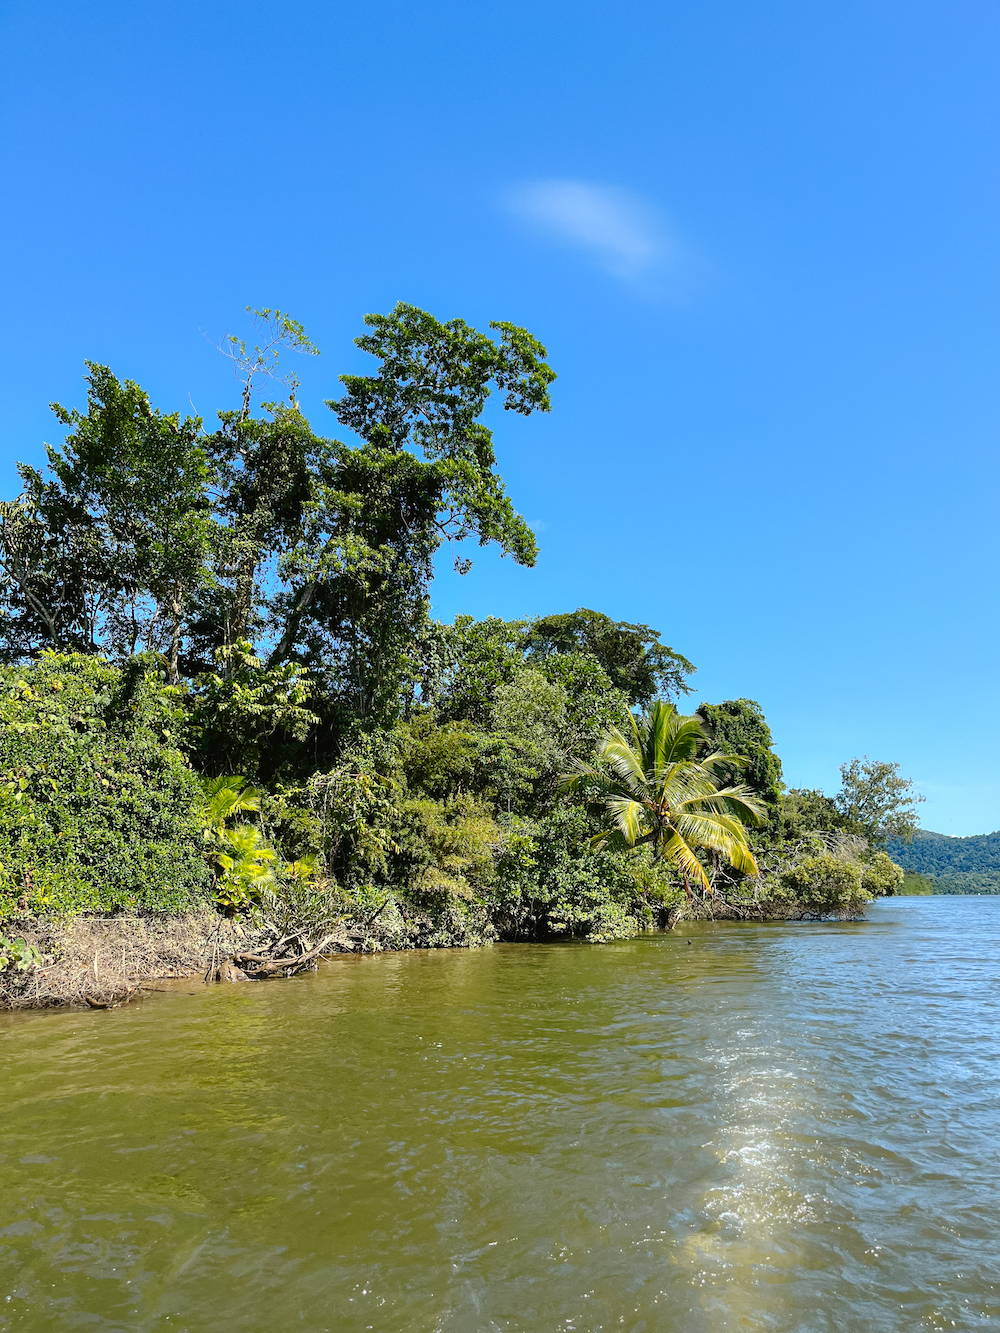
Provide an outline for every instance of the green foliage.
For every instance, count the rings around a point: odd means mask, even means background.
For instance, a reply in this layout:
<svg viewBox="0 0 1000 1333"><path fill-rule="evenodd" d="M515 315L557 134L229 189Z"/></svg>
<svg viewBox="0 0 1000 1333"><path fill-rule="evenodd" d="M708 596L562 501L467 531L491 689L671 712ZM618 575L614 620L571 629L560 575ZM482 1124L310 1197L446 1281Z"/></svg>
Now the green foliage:
<svg viewBox="0 0 1000 1333"><path fill-rule="evenodd" d="M245 824L223 829L215 855L215 860L220 872L216 895L216 902L229 913L239 911L259 902L262 891L273 883L276 852L263 842L261 830L256 826Z"/></svg>
<svg viewBox="0 0 1000 1333"><path fill-rule="evenodd" d="M792 789L782 795L781 804L782 826L786 840L794 842L816 832L831 833L844 828L844 821L833 799L826 796L822 791L809 789Z"/></svg>
<svg viewBox="0 0 1000 1333"><path fill-rule="evenodd" d="M175 680L184 617L206 576L205 563L213 534L208 502L209 462L200 437L201 421L155 411L137 384L118 381L107 367L88 363L88 412L52 405L58 420L71 431L61 449L47 445L49 477L26 465L18 465L25 488L20 500L0 506L0 605L3 611L2 648L7 660L17 660L45 648L126 655L161 647L168 652Z"/></svg>
<svg viewBox="0 0 1000 1333"><path fill-rule="evenodd" d="M232 361L236 375L243 385L243 417L247 416L250 411L254 381L259 374L291 389L292 402L300 382L295 374L283 374L279 369L282 351L314 356L321 354L308 338L302 325L284 312L270 308L256 309L249 306L245 309L252 317L255 328L262 341L249 348L245 340L231 334L226 335L221 349Z"/></svg>
<svg viewBox="0 0 1000 1333"><path fill-rule="evenodd" d="M28 943L23 936L10 939L0 933L0 973L10 970L24 972L34 966L43 966L47 961L36 946Z"/></svg>
<svg viewBox="0 0 1000 1333"><path fill-rule="evenodd" d="M398 768L398 738L375 735L362 737L349 748L338 765L326 773L315 773L289 803L302 805L309 814L311 846L328 876L335 878L351 894L374 883L387 883L390 877L390 858L397 853L402 816L399 784L386 772Z"/></svg>
<svg viewBox="0 0 1000 1333"><path fill-rule="evenodd" d="M389 314L365 317L373 332L357 340L360 347L381 360L378 372L369 376L342 376L346 396L329 404L341 422L362 438L360 448L332 442L315 470L315 489L299 540L290 546L279 567L287 588L271 604L283 628L271 662L294 653L322 678L331 709L331 725L342 734L354 723L367 729L390 725L422 672L417 648L426 630L433 557L443 541L494 543L521 564L533 564L537 550L531 530L513 508L496 471L492 433L479 421L493 385L504 393L504 407L523 415L549 409L548 386L554 376L542 359L545 349L523 329L498 323L499 344L458 320L445 323L402 303Z"/></svg>
<svg viewBox="0 0 1000 1333"><path fill-rule="evenodd" d="M909 840L917 827L919 817L915 807L926 798L913 793L913 782L901 777L898 764L869 760L866 755L862 760L856 758L841 767L842 789L833 800L846 830L865 838L871 846L881 846L891 839Z"/></svg>
<svg viewBox="0 0 1000 1333"><path fill-rule="evenodd" d="M244 776L230 775L205 780L204 836L212 845L212 855L219 874L216 889L216 903L230 914L258 903L262 890L273 882L276 852L264 843L260 828L247 822L230 826L230 820L251 813L260 813L262 792L246 785Z"/></svg>
<svg viewBox="0 0 1000 1333"><path fill-rule="evenodd" d="M304 741L318 721L317 715L307 707L315 689L301 665L289 662L266 667L247 640L216 651L217 670L201 674L195 681L189 703L190 726L187 733L201 771L218 774L239 770L272 779L291 743Z"/></svg>
<svg viewBox="0 0 1000 1333"><path fill-rule="evenodd" d="M531 657L543 657L553 653L589 656L601 667L614 688L625 695L630 706L647 707L658 697L691 692L685 678L696 669L686 658L660 643L659 633L646 626L614 621L604 614L583 607L572 613L542 617L531 622L527 635L527 650Z"/></svg>
<svg viewBox="0 0 1000 1333"><path fill-rule="evenodd" d="M437 896L482 897L492 883L495 869L494 855L503 840L488 805L469 795L459 795L448 801L435 801L428 798L407 800L403 806L402 851L411 861L408 879L411 890L422 899L428 895Z"/></svg>
<svg viewBox="0 0 1000 1333"><path fill-rule="evenodd" d="M805 915L814 916L835 915L848 916L860 914L873 895L865 887L862 866L857 860L825 850L805 857L780 875L778 881L779 888Z"/></svg>
<svg viewBox="0 0 1000 1333"><path fill-rule="evenodd" d="M250 812L259 813L262 793L246 784L246 779L240 775L229 775L207 779L204 784L206 807L204 813L206 835L222 840L228 821L239 815Z"/></svg>
<svg viewBox="0 0 1000 1333"><path fill-rule="evenodd" d="M701 719L714 750L742 757L742 762L728 770L722 770L726 783L734 783L738 779L755 794L763 809L764 815L763 830L756 841L765 843L772 842L782 835L782 770L780 760L773 750L773 739L761 707L755 700L737 699L715 705L703 703L696 712Z"/></svg>
<svg viewBox="0 0 1000 1333"><path fill-rule="evenodd" d="M755 826L763 819L763 807L753 792L741 785L720 786L720 776L739 764L739 756L718 753L701 754L708 736L699 718L681 716L671 703L657 702L641 720L631 717L629 731L609 730L599 746L596 764L577 764L575 773L564 781L566 791L583 791L591 808L604 811L604 828L593 843L615 851L647 845L679 874L711 893L713 884L697 852L711 852L741 873L757 875L757 867L748 843L745 825Z"/></svg>
<svg viewBox="0 0 1000 1333"><path fill-rule="evenodd" d="M1000 893L1000 873L994 872L961 872L938 876L933 879L933 890L934 894L953 895L988 895Z"/></svg>
<svg viewBox="0 0 1000 1333"><path fill-rule="evenodd" d="M901 885L898 890L899 895L910 896L926 896L933 895L935 891L934 882L929 878L911 871L904 871Z"/></svg>
<svg viewBox="0 0 1000 1333"><path fill-rule="evenodd" d="M351 442L318 437L301 412L285 356L317 353L301 325L280 310L252 311L257 339L225 338L241 394L207 432L197 419L157 412L139 387L91 364L86 410L55 409L68 438L49 452L47 473L22 467L23 495L0 508L0 676L0 917L18 911L176 911L215 893L219 908L267 919L279 942L282 922L352 919L360 947L574 936L608 940L658 923L717 884L759 896L758 859L773 891L804 910L849 910L868 895L897 891L900 873L884 854L869 855L847 835L878 845L913 825L913 796L893 765L847 764L839 797L799 791L781 795L781 770L760 705L744 698L706 706L686 719L664 700L687 691L692 665L649 628L585 609L533 619L433 622L428 594L443 542L493 544L523 566L535 562L535 538L506 493L484 416L494 393L516 415L549 410L552 375L542 345L522 327L494 322L487 334L403 304L368 318L358 346L374 358L371 374L342 376L344 395L329 404ZM289 391L280 402L257 402L262 379Z"/></svg>
<svg viewBox="0 0 1000 1333"><path fill-rule="evenodd" d="M276 938L281 939L294 933L305 935L311 942L325 934L348 913L353 905L339 887L325 880L318 880L311 874L289 872L281 876L278 883L263 886L260 892L258 909L254 914L268 926Z"/></svg>
<svg viewBox="0 0 1000 1333"><path fill-rule="evenodd" d="M925 880L931 887L925 891L937 894L1000 894L1000 832L964 837L953 837L918 828L909 842L891 839L886 846L891 857L906 870L909 881Z"/></svg>
<svg viewBox="0 0 1000 1333"><path fill-rule="evenodd" d="M569 695L563 687L546 679L542 672L523 667L517 670L510 682L498 686L495 692L484 744L484 775L499 808L507 813L523 813L538 804L544 787L553 787L570 738L567 734Z"/></svg>
<svg viewBox="0 0 1000 1333"><path fill-rule="evenodd" d="M872 897L891 896L899 893L904 880L904 873L902 868L892 861L884 851L878 851L861 862L862 888Z"/></svg>
<svg viewBox="0 0 1000 1333"><path fill-rule="evenodd" d="M0 670L0 919L20 911L80 912L181 911L209 897L210 875L202 852L203 800L200 783L175 745L183 721L177 691L165 685L154 661L139 657L122 670L88 656L45 653L32 666Z"/></svg>
<svg viewBox="0 0 1000 1333"><path fill-rule="evenodd" d="M315 436L295 400L296 381L277 372L282 352L316 353L300 325L281 311L253 311L260 339L253 347L234 335L223 343L243 386L241 407L220 412L217 429L205 435L200 420L157 412L137 384L118 381L107 367L89 365L87 411L55 408L69 434L62 448L50 448L48 474L22 466L23 495L0 508L0 655L17 662L47 647L126 658L142 651L163 651L172 681L201 676L204 758L215 773L235 766L256 771L251 752L230 753L247 731L247 751L303 739L306 717L286 718L277 735L262 729L256 694L288 694L283 707L305 708L303 668L321 688L319 740L332 759L341 741L363 729L391 725L415 687L435 552L444 540L495 543L523 564L535 561L534 537L513 508L495 467L492 434L479 420L494 386L508 409L522 415L550 407L544 349L526 330L498 322L496 341L459 321L444 322L402 304L388 315L371 315L360 346L381 360L374 376L344 376L346 395L331 405L340 420L362 438L357 446ZM252 414L254 383L261 375L292 387L289 402L264 403ZM266 753L258 763L272 777L286 756Z"/></svg>
<svg viewBox="0 0 1000 1333"><path fill-rule="evenodd" d="M624 937L644 928L663 924L668 909L684 900L683 891L670 875L667 865L656 861L648 848L627 854L589 848L593 826L585 811L577 805L563 804L537 819L517 818L507 828L491 910L503 938L512 939L576 936L599 940Z"/></svg>
<svg viewBox="0 0 1000 1333"><path fill-rule="evenodd" d="M537 553L533 536L523 519L516 515L493 468L495 460L491 432L479 421L494 384L504 394L503 407L523 415L550 410L549 386L556 376L544 362L545 348L525 330L501 321L489 325L500 333L499 344L457 319L443 323L415 307L400 302L388 316L367 315L364 322L374 331L356 340L359 347L382 362L376 376L342 376L346 397L330 403L340 422L357 433L371 449L394 456L412 448L426 459L422 472L437 514L445 510L444 533L453 541L475 536L482 545L495 540L521 564L533 564Z"/></svg>

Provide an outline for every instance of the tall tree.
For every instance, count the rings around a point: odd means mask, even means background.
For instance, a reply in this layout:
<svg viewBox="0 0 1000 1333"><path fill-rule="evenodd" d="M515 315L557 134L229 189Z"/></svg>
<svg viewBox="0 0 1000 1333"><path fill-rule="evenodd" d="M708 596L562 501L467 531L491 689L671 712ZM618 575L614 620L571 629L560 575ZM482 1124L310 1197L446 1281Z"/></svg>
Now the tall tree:
<svg viewBox="0 0 1000 1333"><path fill-rule="evenodd" d="M50 448L48 475L23 466L24 495L0 509L0 629L5 655L18 659L48 645L120 656L155 647L167 654L173 677L211 675L218 661L226 681L237 663L267 657L267 666L253 667L254 689L268 690L269 671L287 685L286 664L309 669L332 736L391 720L420 673L419 647L426 632L434 556L443 542L474 538L527 565L535 562L535 538L512 504L496 471L491 431L479 420L493 391L499 391L505 409L523 415L550 408L548 389L554 377L539 341L513 324L495 322L493 338L458 320L442 322L413 306L399 305L388 315L367 315L368 332L357 344L381 363L374 375L342 377L346 394L330 404L340 422L360 436L360 445L316 437L298 407L296 378L283 372L283 353L316 354L301 325L279 310L252 311L260 340L251 347L232 336L221 347L232 359L241 387L240 408L219 412L219 427L206 435L198 419L158 413L136 383L118 381L107 367L89 366L87 412L55 408L70 433L61 449ZM289 388L288 398L252 409L260 379Z"/></svg>
<svg viewBox="0 0 1000 1333"><path fill-rule="evenodd" d="M866 755L841 766L842 787L833 800L845 827L850 831L864 837L873 848L883 846L891 837L909 841L919 824L919 817L916 807L926 799L914 791L914 783L899 774L899 764L871 760Z"/></svg>
<svg viewBox="0 0 1000 1333"><path fill-rule="evenodd" d="M551 409L548 389L555 375L544 362L545 348L525 330L504 322L490 324L500 335L497 341L458 320L442 322L410 305L400 304L388 315L366 316L371 333L357 339L358 346L381 361L374 376L341 376L347 393L330 404L339 421L361 437L361 446L333 443L316 468L316 486L301 537L281 562L286 587L272 605L278 631L271 663L294 656L324 674L330 689L339 695L342 715L365 727L387 719L396 710L408 679L419 671L414 650L427 621L433 558L443 542L475 538L481 546L493 543L520 564L533 565L537 552L532 532L512 506L497 472L491 432L479 419L494 388L502 392L504 408L522 415Z"/></svg>
<svg viewBox="0 0 1000 1333"><path fill-rule="evenodd" d="M760 704L750 699L726 700L720 704L702 704L697 711L709 738L707 743L713 750L742 757L726 774L727 781L735 781L737 777L757 795L767 815L762 835L770 840L780 837L782 825L782 770L780 758L774 753L772 735Z"/></svg>
<svg viewBox="0 0 1000 1333"><path fill-rule="evenodd" d="M231 359L242 392L240 409L219 412L219 427L207 438L205 446L212 465L215 508L221 527L215 551L212 595L204 601L197 633L206 648L230 645L260 634L266 623L264 604L275 576L277 560L301 538L306 508L314 497L317 473L330 453L330 442L315 436L297 405L298 377L282 365L282 354L319 355L300 323L281 310L248 308L259 341L250 346L242 339L229 334L218 349ZM288 389L288 400L261 403L265 416L251 416L254 389L259 380Z"/></svg>
<svg viewBox="0 0 1000 1333"><path fill-rule="evenodd" d="M18 501L4 505L0 514L0 562L3 570L4 650L8 657L28 656L45 646L124 655L159 647L166 650L175 679L186 610L203 582L214 527L206 490L210 466L200 439L201 421L156 411L137 383L118 381L108 368L88 362L88 400L86 413L53 404L56 417L71 430L61 448L47 446L48 476L27 465L18 465L25 489Z"/></svg>
<svg viewBox="0 0 1000 1333"><path fill-rule="evenodd" d="M539 618L532 622L527 637L528 653L532 656L545 656L552 653L586 653L597 660L615 687L626 694L631 705L646 709L656 697L691 692L685 678L696 669L686 658L660 642L659 633L647 626L614 621L605 614L580 607L576 612Z"/></svg>

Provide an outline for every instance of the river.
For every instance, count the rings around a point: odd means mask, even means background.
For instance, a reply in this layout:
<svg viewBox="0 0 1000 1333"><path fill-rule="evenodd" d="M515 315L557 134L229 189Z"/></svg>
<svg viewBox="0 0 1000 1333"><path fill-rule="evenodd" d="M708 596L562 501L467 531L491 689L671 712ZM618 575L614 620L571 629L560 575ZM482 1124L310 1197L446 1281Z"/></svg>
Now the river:
<svg viewBox="0 0 1000 1333"><path fill-rule="evenodd" d="M209 988L192 983L117 1011L0 1016L0 1330L217 1333L257 1329L392 1333L592 1332L689 1333L753 1330L819 1333L1000 1328L1000 897L891 899L871 907L866 923L790 925L707 924L607 945L564 944L339 958L301 980Z"/></svg>

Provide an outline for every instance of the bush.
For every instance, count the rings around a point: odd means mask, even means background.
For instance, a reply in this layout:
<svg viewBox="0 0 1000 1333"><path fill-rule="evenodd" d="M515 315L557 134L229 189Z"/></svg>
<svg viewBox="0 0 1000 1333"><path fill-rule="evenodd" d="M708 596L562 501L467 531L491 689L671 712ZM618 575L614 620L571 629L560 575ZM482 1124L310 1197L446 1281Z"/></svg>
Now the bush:
<svg viewBox="0 0 1000 1333"><path fill-rule="evenodd" d="M804 915L817 916L829 915L850 916L860 913L873 896L864 885L862 864L852 858L837 855L829 851L823 851L805 857L794 866L783 871L778 878L780 889L787 897L791 898Z"/></svg>
<svg viewBox="0 0 1000 1333"><path fill-rule="evenodd" d="M683 891L671 881L667 867L653 863L648 851L618 853L585 850L593 830L583 809L562 805L541 818L511 820L498 868L498 881L491 898L491 910L505 939L579 936L597 941L624 937L662 922L667 909L683 900Z"/></svg>
<svg viewBox="0 0 1000 1333"><path fill-rule="evenodd" d="M46 653L33 665L0 669L0 919L28 911L56 913L141 911L180 912L211 896L211 876L203 851L202 786L176 746L183 720L176 692L164 684L155 658L135 658L120 670L95 657Z"/></svg>
<svg viewBox="0 0 1000 1333"><path fill-rule="evenodd" d="M904 878L904 870L890 859L887 853L881 851L876 853L863 863L861 868L863 889L873 897L890 896L900 893Z"/></svg>

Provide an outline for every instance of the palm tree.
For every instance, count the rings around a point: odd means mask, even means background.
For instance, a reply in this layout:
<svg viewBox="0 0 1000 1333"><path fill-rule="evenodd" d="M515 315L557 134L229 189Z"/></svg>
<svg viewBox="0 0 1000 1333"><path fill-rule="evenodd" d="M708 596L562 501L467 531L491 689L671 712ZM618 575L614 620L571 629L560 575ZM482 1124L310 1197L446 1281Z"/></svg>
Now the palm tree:
<svg viewBox="0 0 1000 1333"><path fill-rule="evenodd" d="M714 752L697 757L709 738L698 718L680 715L671 703L656 702L642 718L632 717L629 735L616 728L603 735L594 764L582 765L562 782L566 791L583 786L590 804L600 807L612 826L593 838L592 845L621 850L651 844L655 859L666 861L686 878L701 884L708 894L713 890L697 852L700 848L718 854L737 870L754 876L759 871L747 841L746 824L759 825L765 817L764 807L748 787L740 785L719 786L722 771L743 763L742 757Z"/></svg>
<svg viewBox="0 0 1000 1333"><path fill-rule="evenodd" d="M214 858L222 874L216 896L220 904L234 910L257 901L262 890L274 883L274 871L271 864L276 858L276 852L262 843L260 829L249 825L239 825L234 828L224 830L220 849Z"/></svg>
<svg viewBox="0 0 1000 1333"><path fill-rule="evenodd" d="M231 912L258 900L261 890L274 881L274 871L270 863L276 859L276 853L263 842L260 828L245 822L230 826L229 821L249 812L259 813L261 792L247 784L244 776L232 775L205 780L203 785L206 802L204 833L206 839L214 844L214 860L220 873L217 888L217 902Z"/></svg>
<svg viewBox="0 0 1000 1333"><path fill-rule="evenodd" d="M227 821L238 815L248 812L259 812L261 791L247 785L244 776L235 775L218 777L204 780L204 791L207 803L206 822L206 835L213 835L220 840L224 837Z"/></svg>

